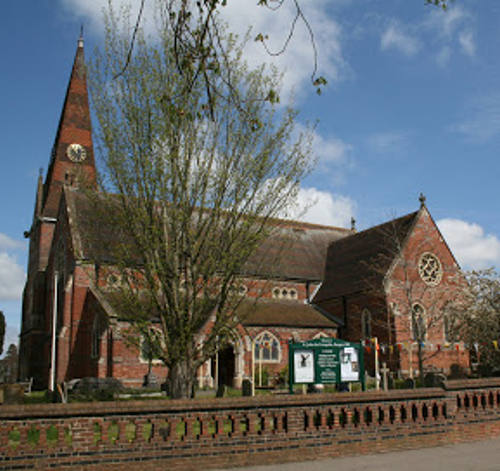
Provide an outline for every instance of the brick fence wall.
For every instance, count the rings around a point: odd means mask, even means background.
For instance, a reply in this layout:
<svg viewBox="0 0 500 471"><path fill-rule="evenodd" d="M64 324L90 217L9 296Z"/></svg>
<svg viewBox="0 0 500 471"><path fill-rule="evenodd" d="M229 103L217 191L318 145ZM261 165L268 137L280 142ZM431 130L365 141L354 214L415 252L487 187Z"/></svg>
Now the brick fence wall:
<svg viewBox="0 0 500 471"><path fill-rule="evenodd" d="M123 402L54 405L0 406L0 469L95 469L157 470L160 466L183 470L294 461L414 448L482 439L500 435L500 380L447 381L444 388L376 392L218 399L214 400Z"/></svg>

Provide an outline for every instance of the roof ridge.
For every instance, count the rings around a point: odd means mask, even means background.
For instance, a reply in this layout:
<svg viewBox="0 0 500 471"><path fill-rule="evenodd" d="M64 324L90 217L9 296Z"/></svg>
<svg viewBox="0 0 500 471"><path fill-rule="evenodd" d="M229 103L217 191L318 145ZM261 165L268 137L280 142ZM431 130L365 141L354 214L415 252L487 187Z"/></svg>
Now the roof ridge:
<svg viewBox="0 0 500 471"><path fill-rule="evenodd" d="M371 231L380 230L384 226L401 220L410 217L416 217L420 210L415 211L399 217L394 218L384 222L368 228L358 232L353 233L343 238L331 242L332 245L338 242L347 240L360 235L365 235Z"/></svg>

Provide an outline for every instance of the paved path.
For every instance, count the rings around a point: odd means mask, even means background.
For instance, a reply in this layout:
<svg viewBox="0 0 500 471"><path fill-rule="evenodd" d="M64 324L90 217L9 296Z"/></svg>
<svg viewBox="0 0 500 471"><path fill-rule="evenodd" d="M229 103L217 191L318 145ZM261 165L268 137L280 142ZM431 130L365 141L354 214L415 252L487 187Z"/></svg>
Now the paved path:
<svg viewBox="0 0 500 471"><path fill-rule="evenodd" d="M486 441L413 450L361 456L295 463L237 468L233 468L234 471L349 471L500 471L500 438Z"/></svg>

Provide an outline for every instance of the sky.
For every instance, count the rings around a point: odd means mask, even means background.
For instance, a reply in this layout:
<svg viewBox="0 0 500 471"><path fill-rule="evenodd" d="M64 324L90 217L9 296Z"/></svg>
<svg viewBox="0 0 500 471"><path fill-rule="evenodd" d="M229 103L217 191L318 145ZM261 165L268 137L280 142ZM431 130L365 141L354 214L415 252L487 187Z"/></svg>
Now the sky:
<svg viewBox="0 0 500 471"><path fill-rule="evenodd" d="M308 222L347 227L354 216L358 231L419 208L418 194L426 195L426 204L463 269L500 268L500 222L498 206L500 171L500 1L496 0L455 0L446 12L424 4L424 0L299 0L313 33L318 53L318 72L329 81L320 97L310 83L314 56L311 40L303 22L299 21L285 53L273 61L284 72L282 102L292 95L299 112L298 127L316 122L314 146L316 168L302 183L299 198L309 209L300 217ZM46 171L80 31L83 24L87 59L102 42L102 9L108 0L25 0L3 4L0 46L2 58L0 123L3 153L0 177L1 214L0 231L0 309L5 313L8 327L7 343L15 343L21 319L21 296L26 274L28 244L22 234L31 227L38 170ZM258 0L229 0L223 14L233 31L243 36L251 25L251 38L260 32L269 36L269 48L279 51L286 38L294 15L293 0L286 0L280 10L274 13L256 6ZM244 56L252 66L271 61L259 44L249 40ZM151 17L154 0L146 0L146 17ZM137 8L139 0L132 0L132 8ZM150 31L152 21L144 25Z"/></svg>

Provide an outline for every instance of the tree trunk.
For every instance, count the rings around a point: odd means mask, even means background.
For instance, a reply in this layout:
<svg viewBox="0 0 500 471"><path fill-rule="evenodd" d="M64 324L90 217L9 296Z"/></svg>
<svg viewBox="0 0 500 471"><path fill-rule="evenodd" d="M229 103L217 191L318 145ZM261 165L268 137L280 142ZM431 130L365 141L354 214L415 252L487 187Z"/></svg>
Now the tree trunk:
<svg viewBox="0 0 500 471"><path fill-rule="evenodd" d="M174 399L187 398L192 398L194 391L194 382L195 374L189 361L185 359L172 364L170 366L167 378L168 390L170 397Z"/></svg>
<svg viewBox="0 0 500 471"><path fill-rule="evenodd" d="M423 369L424 369L423 353L422 345L421 341L418 341L418 359L419 377L422 387L423 385L424 373Z"/></svg>

